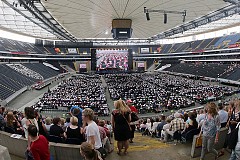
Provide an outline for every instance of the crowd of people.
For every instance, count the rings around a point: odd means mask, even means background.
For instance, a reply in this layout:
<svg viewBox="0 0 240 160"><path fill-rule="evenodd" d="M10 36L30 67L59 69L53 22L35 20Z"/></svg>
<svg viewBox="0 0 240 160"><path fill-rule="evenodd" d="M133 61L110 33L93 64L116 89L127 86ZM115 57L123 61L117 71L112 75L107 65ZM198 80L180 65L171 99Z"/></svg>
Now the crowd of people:
<svg viewBox="0 0 240 160"><path fill-rule="evenodd" d="M79 106L83 108L89 108L93 109L96 114L100 115L105 116L109 115L109 109L106 102L105 91L105 90L99 77L94 75L95 76L80 75L82 76L73 77L69 79L63 81L59 84L57 88L51 91L49 90L46 94L45 92L43 96L40 100L36 105L35 107L40 109L38 110L43 110L48 108L53 109L58 109L62 108L69 109L73 106Z"/></svg>
<svg viewBox="0 0 240 160"><path fill-rule="evenodd" d="M124 101L121 99L114 101L114 109L111 114L111 121L100 120L96 118L93 110L89 108L82 109L81 107L74 106L69 110L70 116L65 119L57 117L52 118L50 117L42 117L39 112L30 107L26 107L23 113L10 110L7 110L3 107L0 108L0 128L7 132L20 134L28 139L27 156L30 151L35 160L42 159L49 159L50 153L48 147L48 141L52 141L54 136L62 140L58 143L81 144L80 151L83 156L87 159L88 156L93 157L105 157L107 153L111 153L113 151L112 142L112 133L117 143L117 154L122 155L122 149L124 149L124 154L128 154L129 142L133 144L134 138L134 131L139 130L143 135L150 135L159 138L164 142L168 142L172 139L176 139L181 141L188 136L186 135L192 133L192 136L198 134L202 139L202 146L201 159L204 159L207 151L213 153L216 159L224 154L224 149L218 152L214 149L214 144L218 142L220 128L227 128L229 129L224 148L230 148L232 151L230 160L237 160L240 156L239 147L240 139L235 137L234 141L230 140L230 138L234 138L232 133L235 133L235 136L239 137L238 131L240 119L240 102L238 99L227 104L221 102L217 105L213 102L208 103L205 108L198 110L194 110L187 112L180 110L168 116L162 115L160 117L145 119L134 119L133 114L137 115L138 111L133 105L131 100ZM35 148L42 148L41 152ZM91 154L88 152L90 148ZM68 141L73 139L75 141ZM180 140L178 137L180 134Z"/></svg>
<svg viewBox="0 0 240 160"><path fill-rule="evenodd" d="M204 104L210 101L217 100L224 98L224 96L228 96L238 92L238 89L233 89L235 88L219 85L214 85L207 82L184 78L182 77L164 74L150 74L146 73L142 74L137 73L135 74L117 74L105 75L105 79L107 83L111 98L114 100L121 98L126 100L131 99L137 108L142 113L167 109L177 109L192 106L197 102L203 104Z"/></svg>
<svg viewBox="0 0 240 160"><path fill-rule="evenodd" d="M137 124L137 129L141 132L143 136L148 135L159 138L164 142L168 142L171 140L178 140L184 142L189 138L191 141L194 135L198 135L202 140L201 144L202 148L200 160L204 159L207 152L210 152L214 154L216 159L223 155L226 148L231 149L231 153L230 160L236 160L240 158L240 153L239 149L240 139L239 140L240 134L239 130L240 120L240 100L236 100L231 102L228 104L218 103L218 106L213 102L208 103L204 109L198 110L194 110L189 112L185 112L181 110L173 114L168 116L162 115L160 117L144 119L141 119L138 125ZM218 152L218 151L214 149L214 144L218 143L219 139L219 133L221 128L227 128L228 130L226 137L222 137L225 141L223 149Z"/></svg>

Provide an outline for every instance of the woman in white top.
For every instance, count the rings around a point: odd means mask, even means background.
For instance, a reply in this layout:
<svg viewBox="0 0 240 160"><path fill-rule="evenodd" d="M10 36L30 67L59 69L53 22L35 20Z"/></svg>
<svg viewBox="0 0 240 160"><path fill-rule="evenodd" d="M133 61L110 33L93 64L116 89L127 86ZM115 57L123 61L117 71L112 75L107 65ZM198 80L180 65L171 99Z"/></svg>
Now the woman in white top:
<svg viewBox="0 0 240 160"><path fill-rule="evenodd" d="M24 124L23 125L25 136L26 139L27 137L28 141L28 148L26 149L30 150L30 145L31 141L29 135L28 137L28 132L27 130L29 125L31 124L36 126L39 131L39 129L38 124L36 119L35 118L34 109L30 107L26 107L24 110L25 116L26 119Z"/></svg>

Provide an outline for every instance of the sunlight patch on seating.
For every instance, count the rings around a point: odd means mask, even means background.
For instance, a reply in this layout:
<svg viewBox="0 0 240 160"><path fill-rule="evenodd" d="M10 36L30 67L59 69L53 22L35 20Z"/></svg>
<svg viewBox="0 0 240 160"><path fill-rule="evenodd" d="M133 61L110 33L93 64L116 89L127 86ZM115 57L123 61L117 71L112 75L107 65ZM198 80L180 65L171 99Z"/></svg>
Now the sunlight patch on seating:
<svg viewBox="0 0 240 160"><path fill-rule="evenodd" d="M156 138L152 138L147 136L142 136L141 134L137 133L135 134L134 143L130 143L130 146L128 150L129 152L134 151L142 151L156 149L169 147L170 146L162 142L157 140ZM114 150L117 150L117 143L118 142L114 141Z"/></svg>

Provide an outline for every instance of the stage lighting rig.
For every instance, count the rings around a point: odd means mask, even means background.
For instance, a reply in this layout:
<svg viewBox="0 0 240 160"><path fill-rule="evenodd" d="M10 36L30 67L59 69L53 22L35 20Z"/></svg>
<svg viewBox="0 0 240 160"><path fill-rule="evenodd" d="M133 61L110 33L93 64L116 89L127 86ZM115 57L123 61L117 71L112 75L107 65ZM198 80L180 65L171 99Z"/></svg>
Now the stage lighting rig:
<svg viewBox="0 0 240 160"><path fill-rule="evenodd" d="M173 14L181 14L183 17L183 22L185 22L186 18L186 10L182 11L184 12L174 11L161 10L157 10L147 9L145 6L144 8L144 12L146 15L147 20L149 21L150 20L150 16L149 13L152 12L163 13L164 17L164 24L168 23L167 22L167 15L168 13Z"/></svg>

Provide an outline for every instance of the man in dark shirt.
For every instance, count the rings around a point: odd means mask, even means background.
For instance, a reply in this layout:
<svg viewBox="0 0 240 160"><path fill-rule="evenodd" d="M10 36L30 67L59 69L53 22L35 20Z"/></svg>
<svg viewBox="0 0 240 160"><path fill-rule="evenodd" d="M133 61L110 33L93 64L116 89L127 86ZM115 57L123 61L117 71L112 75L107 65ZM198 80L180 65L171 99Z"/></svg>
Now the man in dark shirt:
<svg viewBox="0 0 240 160"><path fill-rule="evenodd" d="M61 128L60 125L61 121L59 117L57 117L53 119L53 124L50 128L50 135L58 136L59 137L63 137L64 130L63 132L62 126Z"/></svg>
<svg viewBox="0 0 240 160"><path fill-rule="evenodd" d="M81 127L82 127L82 109L81 108L77 106L73 106L72 108L71 106L70 113L71 115L77 117L78 119L78 126Z"/></svg>
<svg viewBox="0 0 240 160"><path fill-rule="evenodd" d="M158 132L157 137L160 137L160 135L164 125L167 124L165 120L166 120L166 118L163 114L161 117L161 122L158 124L157 129L157 134Z"/></svg>

